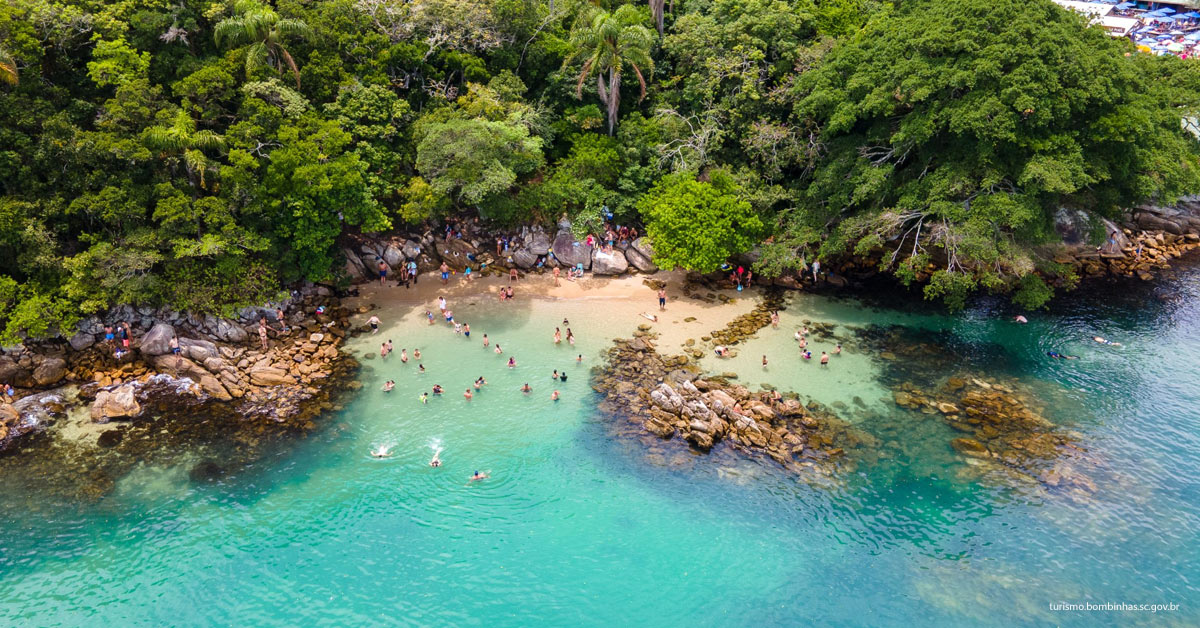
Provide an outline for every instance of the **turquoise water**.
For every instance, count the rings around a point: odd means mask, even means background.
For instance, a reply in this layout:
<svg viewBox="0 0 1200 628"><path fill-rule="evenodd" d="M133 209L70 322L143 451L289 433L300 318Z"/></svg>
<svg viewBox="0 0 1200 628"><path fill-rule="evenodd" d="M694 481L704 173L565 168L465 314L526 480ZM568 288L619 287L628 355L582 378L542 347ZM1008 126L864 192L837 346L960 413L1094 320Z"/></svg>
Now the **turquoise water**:
<svg viewBox="0 0 1200 628"><path fill-rule="evenodd" d="M141 467L119 480L111 496L92 505L50 500L33 511L24 497L41 487L8 468L0 496L0 624L17 626L180 625L554 625L745 626L813 624L838 626L1189 625L1199 624L1200 497L1195 478L1200 469L1200 271L1161 284L1072 296L1023 326L1007 322L1001 301L981 301L961 315L800 295L793 298L778 330L765 329L727 363L705 358L711 369L737 370L743 382L784 385L829 404L862 399L848 418L878 436L881 455L830 481L815 482L784 473L772 462L719 454L704 459L670 443L657 451L609 436L585 377L612 333L628 333L636 325L613 322L603 299L532 304L451 304L459 319L472 324L470 340L422 321L424 307L386 313L382 335L357 340L356 353L375 352L384 336L410 351L421 348L425 374L393 358L364 360L363 389L313 437L277 447L270 455L212 485L188 480L190 461ZM897 365L854 343L826 370L796 358L792 330L805 319L837 323L839 337L867 325L899 325L905 334L937 345L950 361L984 372L1019 378L1048 402L1048 418L1077 434L1098 462L1095 494L1086 499L983 478L947 447L952 432L937 421L900 413L886 401L890 379L944 369L941 364ZM1061 602L1180 604L1175 612L1060 612L1048 607ZM577 336L577 346L553 346L549 338L566 316ZM461 393L480 374L489 382L469 403ZM422 405L417 396L437 382L447 393ZM1047 349L1079 354L1080 361L1045 360ZM1095 334L1120 340L1122 348L1102 347L1086 339ZM506 351L500 357L479 343L485 332ZM372 448L392 444L391 458L372 458ZM442 468L427 467L433 448L441 448ZM567 370L569 382L551 384L553 369ZM474 470L490 471L490 480L467 482ZM389 377L398 383L390 394L379 389Z"/></svg>

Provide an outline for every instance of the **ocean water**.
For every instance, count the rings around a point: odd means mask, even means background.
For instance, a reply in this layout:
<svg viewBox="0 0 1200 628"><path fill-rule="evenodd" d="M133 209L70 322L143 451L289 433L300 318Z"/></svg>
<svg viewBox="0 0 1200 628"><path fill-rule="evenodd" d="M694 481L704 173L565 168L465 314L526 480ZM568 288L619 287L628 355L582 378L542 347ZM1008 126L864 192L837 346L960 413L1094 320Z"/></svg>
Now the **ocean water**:
<svg viewBox="0 0 1200 628"><path fill-rule="evenodd" d="M313 436L286 445L215 483L192 482L189 453L131 470L102 501L83 503L51 498L28 507L43 486L5 466L0 498L0 624L15 626L400 625L893 626L1200 625L1200 489L1200 269L1157 284L1098 289L1069 296L1021 326L1011 322L1003 301L981 300L957 316L899 299L876 302L792 295L777 330L766 327L731 359L703 358L712 371L734 371L746 385L776 385L844 410L845 418L878 438L878 454L823 482L786 473L769 459L699 456L672 442L649 454L641 443L611 438L587 378L614 333L628 334L638 322L614 321L603 299L531 303L463 302L451 306L473 328L470 339L423 320L423 307L387 312L382 333L354 341L356 354L375 353L386 338L422 359L364 359L361 390ZM982 476L946 444L954 434L936 419L899 411L890 401L890 383L946 370L945 362L982 374L1017 379L1045 401L1047 418L1075 434L1097 462L1095 493L1085 497ZM847 350L827 367L800 359L791 333L806 320L830 323ZM883 326L909 341L930 343L945 360L913 365L886 359L861 336ZM1178 604L1175 611L1055 611L1058 603ZM577 345L552 345L551 334L567 317ZM480 375L489 382L468 402L461 394ZM1080 361L1047 360L1050 350L1080 355ZM505 349L502 356L481 345L483 332ZM1089 341L1095 334L1123 343L1114 348ZM387 445L392 456L375 459L370 451ZM436 383L446 394L419 400ZM555 369L569 373L567 383L549 379ZM379 390L386 379L397 381L392 393ZM427 466L436 449L444 465ZM491 478L469 482L477 469Z"/></svg>

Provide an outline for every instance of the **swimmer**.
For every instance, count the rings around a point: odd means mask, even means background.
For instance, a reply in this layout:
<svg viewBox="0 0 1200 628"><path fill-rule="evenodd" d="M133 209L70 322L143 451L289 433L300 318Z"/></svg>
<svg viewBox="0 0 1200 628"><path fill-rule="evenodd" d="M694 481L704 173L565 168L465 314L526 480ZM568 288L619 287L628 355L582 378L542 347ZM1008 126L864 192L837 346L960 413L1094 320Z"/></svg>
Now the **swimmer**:
<svg viewBox="0 0 1200 628"><path fill-rule="evenodd" d="M407 354L406 349L402 348L400 356L400 359L402 363L407 363L408 359L409 359Z"/></svg>
<svg viewBox="0 0 1200 628"><path fill-rule="evenodd" d="M466 400L471 400L473 395L472 394L471 390L469 388L465 390L463 395Z"/></svg>
<svg viewBox="0 0 1200 628"><path fill-rule="evenodd" d="M551 397L552 401L558 401L560 396L558 390L554 390Z"/></svg>
<svg viewBox="0 0 1200 628"><path fill-rule="evenodd" d="M1096 336L1092 338L1096 342L1107 345L1112 346L1121 346L1121 344L1116 342L1111 341L1099 336Z"/></svg>
<svg viewBox="0 0 1200 628"><path fill-rule="evenodd" d="M773 311L771 315L771 323L773 328L778 328L779 321L780 319L778 311Z"/></svg>
<svg viewBox="0 0 1200 628"><path fill-rule="evenodd" d="M800 341L799 342L799 347L803 349L807 348L807 341L806 337L801 337Z"/></svg>
<svg viewBox="0 0 1200 628"><path fill-rule="evenodd" d="M803 326L801 331L801 335L806 337L809 333L809 329L807 326Z"/></svg>
<svg viewBox="0 0 1200 628"><path fill-rule="evenodd" d="M554 344L560 344L562 339L560 328L556 327L553 337Z"/></svg>
<svg viewBox="0 0 1200 628"><path fill-rule="evenodd" d="M486 379L482 376L481 376L475 381L476 388L478 388L483 385L486 385L487 383Z"/></svg>
<svg viewBox="0 0 1200 628"><path fill-rule="evenodd" d="M393 389L395 384L393 380L388 380L383 386L382 390L385 392L389 392Z"/></svg>
<svg viewBox="0 0 1200 628"><path fill-rule="evenodd" d="M497 354L502 354L503 352L500 345L497 343L495 347L494 352Z"/></svg>
<svg viewBox="0 0 1200 628"><path fill-rule="evenodd" d="M471 482L483 480L489 478L490 476L487 472L483 472L475 471L473 475L470 479Z"/></svg>
<svg viewBox="0 0 1200 628"><path fill-rule="evenodd" d="M803 359L807 360L811 359L811 352L807 350L805 350L802 355Z"/></svg>
<svg viewBox="0 0 1200 628"><path fill-rule="evenodd" d="M483 339L482 344L484 348L488 347L490 342L488 337L486 333L483 335Z"/></svg>
<svg viewBox="0 0 1200 628"><path fill-rule="evenodd" d="M425 368L422 363L418 365L419 371L419 373L425 373Z"/></svg>
<svg viewBox="0 0 1200 628"><path fill-rule="evenodd" d="M842 346L839 342L835 347L834 352L835 355L838 355L842 353Z"/></svg>
<svg viewBox="0 0 1200 628"><path fill-rule="evenodd" d="M381 322L377 316L372 316L368 321L368 323L372 329L372 334L376 334L379 330L379 326Z"/></svg>
<svg viewBox="0 0 1200 628"><path fill-rule="evenodd" d="M428 394L427 392L423 392L419 398L419 399L423 404L427 404L428 398Z"/></svg>
<svg viewBox="0 0 1200 628"><path fill-rule="evenodd" d="M562 322L562 326L565 327L569 326L569 322L567 318L564 318Z"/></svg>
<svg viewBox="0 0 1200 628"><path fill-rule="evenodd" d="M762 365L765 369L768 365L768 360L766 355L762 355Z"/></svg>
<svg viewBox="0 0 1200 628"><path fill-rule="evenodd" d="M1017 323L1023 324L1028 323L1028 320L1022 315L1016 315L1013 320Z"/></svg>
<svg viewBox="0 0 1200 628"><path fill-rule="evenodd" d="M429 464L429 466L436 468L441 466L440 456L440 452L436 451L435 452Z"/></svg>
<svg viewBox="0 0 1200 628"><path fill-rule="evenodd" d="M560 375L559 378L561 382L566 382L568 378L568 376L564 370Z"/></svg>
<svg viewBox="0 0 1200 628"><path fill-rule="evenodd" d="M823 365L828 365L829 361L829 356L826 352L822 351L820 362Z"/></svg>
<svg viewBox="0 0 1200 628"><path fill-rule="evenodd" d="M1078 356L1067 355L1059 353L1060 352L1051 351L1046 353L1049 357L1057 359L1069 359L1067 360L1079 359Z"/></svg>
<svg viewBox="0 0 1200 628"><path fill-rule="evenodd" d="M803 337L800 331L798 330L794 333L794 338L796 341L800 341Z"/></svg>
<svg viewBox="0 0 1200 628"><path fill-rule="evenodd" d="M382 445L377 448L371 451L371 456L378 458L385 458L390 456L390 445Z"/></svg>
<svg viewBox="0 0 1200 628"><path fill-rule="evenodd" d="M456 334L461 334L462 332L462 324L460 323L455 323L454 326L454 330Z"/></svg>
<svg viewBox="0 0 1200 628"><path fill-rule="evenodd" d="M559 376L559 372L556 370L554 370L552 374L552 378L553 380L557 380Z"/></svg>
<svg viewBox="0 0 1200 628"><path fill-rule="evenodd" d="M421 356L421 353L419 349L414 349L414 351L413 358L419 360L420 360Z"/></svg>
<svg viewBox="0 0 1200 628"><path fill-rule="evenodd" d="M582 363L582 356L580 353L577 357L577 363Z"/></svg>
<svg viewBox="0 0 1200 628"><path fill-rule="evenodd" d="M388 350L387 343L381 343L381 347L380 352L381 359L386 359L388 354Z"/></svg>
<svg viewBox="0 0 1200 628"><path fill-rule="evenodd" d="M648 314L648 313L643 312L639 314L645 318L652 321L653 322L658 322L657 316Z"/></svg>
<svg viewBox="0 0 1200 628"><path fill-rule="evenodd" d="M516 366L515 358L514 357L510 357L508 361L508 367L511 368L515 368Z"/></svg>
<svg viewBox="0 0 1200 628"><path fill-rule="evenodd" d="M443 388L439 385L435 384L432 389L433 394L437 395L441 395L443 392Z"/></svg>
<svg viewBox="0 0 1200 628"><path fill-rule="evenodd" d="M521 392L525 393L529 393L532 392L532 389L528 383L526 383L521 387Z"/></svg>

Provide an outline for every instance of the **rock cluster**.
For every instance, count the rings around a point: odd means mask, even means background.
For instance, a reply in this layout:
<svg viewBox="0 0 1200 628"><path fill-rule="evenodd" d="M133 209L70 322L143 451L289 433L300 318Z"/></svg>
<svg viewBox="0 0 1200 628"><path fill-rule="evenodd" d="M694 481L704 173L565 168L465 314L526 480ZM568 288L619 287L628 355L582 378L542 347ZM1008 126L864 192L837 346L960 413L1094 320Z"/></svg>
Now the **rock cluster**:
<svg viewBox="0 0 1200 628"><path fill-rule="evenodd" d="M604 396L600 410L637 432L661 439L672 439L677 435L694 449L705 453L723 441L736 451L767 455L789 469L799 471L842 456L846 447L857 446L861 441L860 435L816 403L804 405L794 395L774 404L765 390L756 393L718 377L703 378L686 356L663 356L655 349L652 335L642 332L631 340L617 340L606 356L606 365L595 374L593 387Z"/></svg>
<svg viewBox="0 0 1200 628"><path fill-rule="evenodd" d="M1179 234L1161 231L1134 232L1126 228L1117 248L1110 249L1103 247L1098 251L1093 248L1078 248L1061 253L1053 259L1056 263L1065 264L1077 269L1083 275L1089 277L1135 277L1147 281L1153 279L1157 272L1168 269L1172 260L1200 247L1200 236L1195 233Z"/></svg>
<svg viewBox="0 0 1200 628"><path fill-rule="evenodd" d="M1020 391L1018 384L964 375L948 378L942 386L932 390L922 390L907 382L893 389L895 404L903 408L939 416L953 429L964 434L951 440L949 445L962 456L1004 465L1008 470L1031 478L1048 487L1078 490L1091 494L1096 491L1096 485L1081 469L1085 451L1069 436L1035 410L1031 397Z"/></svg>

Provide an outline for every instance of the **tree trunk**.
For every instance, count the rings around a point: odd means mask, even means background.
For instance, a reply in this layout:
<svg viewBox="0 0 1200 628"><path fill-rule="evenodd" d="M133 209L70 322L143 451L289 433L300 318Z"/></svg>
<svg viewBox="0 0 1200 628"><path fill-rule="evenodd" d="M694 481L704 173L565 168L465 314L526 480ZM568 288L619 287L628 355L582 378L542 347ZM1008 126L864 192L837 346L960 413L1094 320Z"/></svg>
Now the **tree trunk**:
<svg viewBox="0 0 1200 628"><path fill-rule="evenodd" d="M619 107L620 93L620 82L621 74L615 69L610 67L609 77L607 109L608 119L609 135L613 136Z"/></svg>

